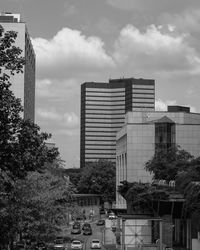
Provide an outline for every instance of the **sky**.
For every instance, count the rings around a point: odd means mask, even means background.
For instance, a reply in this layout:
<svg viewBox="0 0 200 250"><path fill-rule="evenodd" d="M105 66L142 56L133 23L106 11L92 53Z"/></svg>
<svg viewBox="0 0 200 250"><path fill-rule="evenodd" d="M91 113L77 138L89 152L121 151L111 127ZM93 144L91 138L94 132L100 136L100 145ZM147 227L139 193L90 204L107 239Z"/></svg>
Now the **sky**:
<svg viewBox="0 0 200 250"><path fill-rule="evenodd" d="M200 112L200 42L200 0L82 0L1 0L0 9L5 12L20 13L23 20L27 26L36 55L36 122L42 130L52 134L52 140L59 149L61 157L65 162L65 168L79 167L80 144L80 87L82 83L89 81L106 82L110 79L115 78L128 77L154 79L156 91L156 110L167 110L167 105L181 105L190 106L192 112Z"/></svg>

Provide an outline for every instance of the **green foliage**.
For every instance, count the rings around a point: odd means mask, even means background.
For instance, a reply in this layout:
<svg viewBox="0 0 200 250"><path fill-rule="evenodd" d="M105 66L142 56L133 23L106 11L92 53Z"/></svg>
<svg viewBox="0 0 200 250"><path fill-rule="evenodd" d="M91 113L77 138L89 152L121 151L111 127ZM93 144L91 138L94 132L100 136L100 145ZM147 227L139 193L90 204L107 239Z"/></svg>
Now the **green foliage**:
<svg viewBox="0 0 200 250"><path fill-rule="evenodd" d="M80 168L72 168L68 169L65 169L64 172L68 177L69 175L70 181L75 187L76 187L81 177L82 173L82 169Z"/></svg>
<svg viewBox="0 0 200 250"><path fill-rule="evenodd" d="M24 233L36 238L41 239L48 236L56 233L59 229L61 224L66 223L66 219L67 217L66 212L70 210L70 205L68 202L70 198L73 193L73 189L71 187L61 175L52 174L50 170L47 170L42 173L34 172L30 172L24 180L19 180L15 182L15 187L13 192L9 196L6 206L9 206L9 210L6 209L7 215L0 218L4 219L2 226L12 226L12 233ZM11 231L7 231L9 235Z"/></svg>
<svg viewBox="0 0 200 250"><path fill-rule="evenodd" d="M163 179L167 181L174 180L175 180L177 173L187 168L193 158L193 156L189 153L184 150L180 149L180 147L172 147L167 150L167 151L162 149L156 151L152 159L148 161L145 165L146 170L153 174L153 178L156 179Z"/></svg>
<svg viewBox="0 0 200 250"><path fill-rule="evenodd" d="M100 161L89 164L83 169L81 177L79 183L78 181L77 189L79 193L97 194L102 195L102 200L111 202L115 200L115 186L116 172L114 164L111 162L102 160L98 160Z"/></svg>
<svg viewBox="0 0 200 250"><path fill-rule="evenodd" d="M124 181L121 186L119 186L118 190L121 195L128 201L128 204L131 204L131 209L130 207L131 212L144 214L145 213L149 213L153 214L157 216L158 215L157 206L154 205L161 200L166 200L169 196L169 191L166 189L160 189L155 187L148 183L144 183L136 182L131 183Z"/></svg>
<svg viewBox="0 0 200 250"><path fill-rule="evenodd" d="M186 200L185 205L186 212L187 214L196 213L200 216L200 157L197 158L192 160L189 167L183 171L179 172L176 178L177 188L178 186L179 191L183 193L185 197Z"/></svg>
<svg viewBox="0 0 200 250"><path fill-rule="evenodd" d="M46 223L43 227L40 221L44 219L43 213L47 216L44 203L48 201L47 205L54 208L53 203L59 196L58 181L53 181L49 175L44 171L48 163L52 163L58 156L58 151L56 148L48 149L44 141L52 136L49 134L40 132L40 127L28 120L23 120L22 115L23 108L20 99L16 98L10 88L12 83L10 81L10 75L21 73L24 70L25 59L21 56L22 50L14 45L18 33L11 31L5 32L0 25L0 226L0 245L12 239L16 231L29 225L34 217L35 225L38 221L37 231L41 232L39 226L46 228ZM40 187L35 184L40 182L44 182L44 188L38 189ZM48 196L44 193L44 189L49 190L50 185L52 189ZM38 174L33 172L38 170ZM37 182L35 176L37 175Z"/></svg>

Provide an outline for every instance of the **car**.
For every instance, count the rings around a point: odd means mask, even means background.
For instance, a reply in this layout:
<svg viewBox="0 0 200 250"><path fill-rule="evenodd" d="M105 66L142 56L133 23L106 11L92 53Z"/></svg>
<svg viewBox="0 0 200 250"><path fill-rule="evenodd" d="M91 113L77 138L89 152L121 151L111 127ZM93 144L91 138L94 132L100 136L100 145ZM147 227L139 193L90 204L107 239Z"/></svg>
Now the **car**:
<svg viewBox="0 0 200 250"><path fill-rule="evenodd" d="M105 225L105 220L101 219L99 220L98 220L96 225L99 226Z"/></svg>
<svg viewBox="0 0 200 250"><path fill-rule="evenodd" d="M47 247L45 243L43 242L38 242L37 244L36 242L35 249L38 250L47 250Z"/></svg>
<svg viewBox="0 0 200 250"><path fill-rule="evenodd" d="M81 241L79 240L73 240L71 243L71 249L75 249L82 250L83 249L83 245Z"/></svg>
<svg viewBox="0 0 200 250"><path fill-rule="evenodd" d="M54 239L54 244L53 249L56 250L65 250L65 243L63 238L61 237L58 238L57 237L55 241Z"/></svg>
<svg viewBox="0 0 200 250"><path fill-rule="evenodd" d="M101 243L99 239L93 239L90 243L90 248L93 249L101 249Z"/></svg>
<svg viewBox="0 0 200 250"><path fill-rule="evenodd" d="M82 230L84 230L88 228L91 229L91 227L90 223L84 223L82 227Z"/></svg>
<svg viewBox="0 0 200 250"><path fill-rule="evenodd" d="M117 216L113 213L111 212L108 217L108 219L112 220L113 219L117 219Z"/></svg>
<svg viewBox="0 0 200 250"><path fill-rule="evenodd" d="M105 212L104 208L101 208L100 210L100 214L105 214Z"/></svg>
<svg viewBox="0 0 200 250"><path fill-rule="evenodd" d="M83 231L83 235L92 235L92 229L90 228L85 228Z"/></svg>
<svg viewBox="0 0 200 250"><path fill-rule="evenodd" d="M74 228L71 230L71 234L81 234L81 229L79 228Z"/></svg>
<svg viewBox="0 0 200 250"><path fill-rule="evenodd" d="M75 222L72 227L71 234L81 234L81 227L80 223L76 222Z"/></svg>
<svg viewBox="0 0 200 250"><path fill-rule="evenodd" d="M24 250L25 249L25 245L24 242L16 242L14 246L14 249L17 250Z"/></svg>

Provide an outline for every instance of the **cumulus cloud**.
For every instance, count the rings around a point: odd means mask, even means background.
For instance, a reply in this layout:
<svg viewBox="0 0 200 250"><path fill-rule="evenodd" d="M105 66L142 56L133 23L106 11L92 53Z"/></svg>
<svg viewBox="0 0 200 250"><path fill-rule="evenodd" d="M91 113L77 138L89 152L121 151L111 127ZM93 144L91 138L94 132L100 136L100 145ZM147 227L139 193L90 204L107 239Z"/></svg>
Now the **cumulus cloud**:
<svg viewBox="0 0 200 250"><path fill-rule="evenodd" d="M40 108L38 109L37 110L37 114L39 117L39 118L48 123L50 122L54 122L56 125L58 127L64 129L62 128L71 129L77 129L79 125L79 118L74 112L62 113L64 114L58 113L59 112L55 109L49 109L51 110L45 109Z"/></svg>
<svg viewBox="0 0 200 250"><path fill-rule="evenodd" d="M200 65L198 56L196 55L196 51L185 42L185 34L175 36L171 32L167 33L163 33L160 26L151 25L147 28L145 32L142 32L138 29L132 25L128 25L122 29L118 38L115 44L115 51L113 55L117 63L124 67L128 67L135 70L166 71L170 71L193 70Z"/></svg>
<svg viewBox="0 0 200 250"><path fill-rule="evenodd" d="M155 102L155 110L158 111L167 111L167 106L170 105L177 105L176 100L168 100L164 101L160 99L156 99Z"/></svg>
<svg viewBox="0 0 200 250"><path fill-rule="evenodd" d="M160 99L156 99L155 102L155 110L158 111L167 111L167 107L171 105L175 105L182 106L190 107L190 111L196 113L197 113L197 109L193 106L189 104L177 104L177 101L175 100L168 100L164 101Z"/></svg>
<svg viewBox="0 0 200 250"><path fill-rule="evenodd" d="M93 36L87 37L77 30L73 30L68 28L63 28L50 40L42 38L36 38L32 40L33 46L36 53L37 59L37 72L39 78L43 78L49 76L56 78L61 78L68 77L73 70L77 72L89 71L102 70L106 68L111 68L114 66L114 62L110 56L105 53L103 41L99 38Z"/></svg>

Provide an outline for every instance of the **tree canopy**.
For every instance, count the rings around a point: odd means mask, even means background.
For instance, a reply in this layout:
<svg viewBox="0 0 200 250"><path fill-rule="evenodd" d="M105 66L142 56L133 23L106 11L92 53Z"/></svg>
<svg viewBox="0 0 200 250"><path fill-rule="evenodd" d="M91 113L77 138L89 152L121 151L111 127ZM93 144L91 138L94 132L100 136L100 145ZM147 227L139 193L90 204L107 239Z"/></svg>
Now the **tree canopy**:
<svg viewBox="0 0 200 250"><path fill-rule="evenodd" d="M10 76L16 74L20 74L24 69L25 59L21 56L22 50L14 45L18 33L11 31L5 31L0 25L0 222L1 226L0 233L1 234L0 245L13 238L17 230L31 224L30 221L34 222L34 227L41 232L38 227L45 218L47 218L48 209L55 215L55 208L57 212L57 207L53 206L61 195L69 195L69 189L67 189L62 179L59 179L51 174L47 169L47 164L53 164L59 153L57 148L48 148L45 143L52 135L40 131L40 127L29 120L24 120L22 117L23 108L20 99L15 97L10 88L12 84ZM47 210L46 202L49 206Z"/></svg>
<svg viewBox="0 0 200 250"><path fill-rule="evenodd" d="M88 164L83 170L81 176L79 183L78 181L77 189L79 193L97 194L101 195L103 200L111 202L115 200L115 180L116 178L115 167L113 163L109 161L103 160L99 160L99 161L92 163Z"/></svg>
<svg viewBox="0 0 200 250"><path fill-rule="evenodd" d="M136 208L136 207L140 206L140 209L148 208L150 211L155 213L155 209L152 205L154 201L156 201L168 199L169 195L174 193L182 195L185 199L184 207L185 211L184 210L185 215L196 213L200 215L200 157L195 158L189 153L179 147L173 147L167 150L159 150L155 152L155 154L145 165L146 170L152 172L154 180L166 180L166 184L167 183L172 180L175 181L175 188L170 188L168 185L160 187L153 182L152 184L146 183L137 183L139 182L129 183L124 181L118 189L121 195L127 200L131 202L132 206Z"/></svg>
<svg viewBox="0 0 200 250"><path fill-rule="evenodd" d="M153 174L153 178L159 180L163 179L167 181L174 180L175 180L177 173L187 168L191 161L194 157L189 153L178 146L174 147L172 147L167 150L159 149L161 150L156 150L155 154L154 155L145 165L146 170Z"/></svg>

